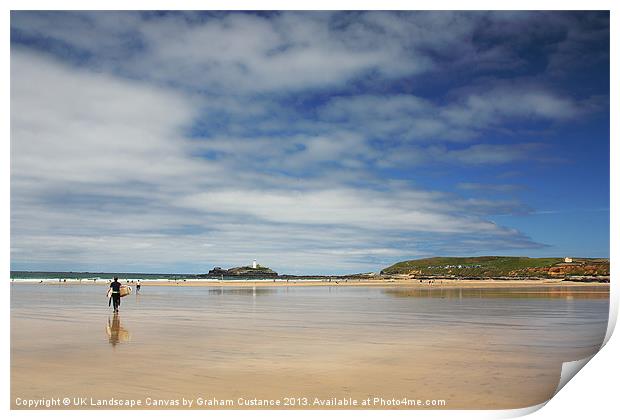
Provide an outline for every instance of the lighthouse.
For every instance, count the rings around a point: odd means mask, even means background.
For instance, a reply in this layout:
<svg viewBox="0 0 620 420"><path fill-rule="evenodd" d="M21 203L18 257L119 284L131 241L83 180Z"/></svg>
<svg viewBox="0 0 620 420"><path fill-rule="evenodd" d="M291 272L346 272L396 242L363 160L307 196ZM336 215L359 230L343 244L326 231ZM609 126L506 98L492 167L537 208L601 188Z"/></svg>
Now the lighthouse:
<svg viewBox="0 0 620 420"><path fill-rule="evenodd" d="M252 264L252 268L255 269L257 268L257 263L256 259L254 259Z"/></svg>

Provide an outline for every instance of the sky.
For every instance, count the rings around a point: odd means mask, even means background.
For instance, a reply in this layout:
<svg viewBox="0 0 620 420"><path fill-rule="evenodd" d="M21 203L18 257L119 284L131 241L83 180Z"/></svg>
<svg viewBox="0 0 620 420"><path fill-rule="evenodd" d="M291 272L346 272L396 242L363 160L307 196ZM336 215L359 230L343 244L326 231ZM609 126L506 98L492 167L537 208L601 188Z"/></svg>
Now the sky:
<svg viewBox="0 0 620 420"><path fill-rule="evenodd" d="M601 12L53 12L12 11L11 18L11 270L202 273L216 266L229 267L250 264L253 259L283 274L338 274L376 271L402 260L427 257L491 255L609 257L609 13Z"/></svg>

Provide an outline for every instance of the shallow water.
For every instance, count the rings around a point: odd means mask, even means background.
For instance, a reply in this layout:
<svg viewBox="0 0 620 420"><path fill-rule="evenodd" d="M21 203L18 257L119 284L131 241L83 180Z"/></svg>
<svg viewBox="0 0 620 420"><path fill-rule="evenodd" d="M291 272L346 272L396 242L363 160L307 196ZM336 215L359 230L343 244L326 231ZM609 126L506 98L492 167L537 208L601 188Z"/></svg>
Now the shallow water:
<svg viewBox="0 0 620 420"><path fill-rule="evenodd" d="M105 297L106 287L91 285L13 284L11 288L11 391L13 408L17 399L52 398L56 397L190 399L287 398L327 399L348 397L360 400L370 397L446 400L446 408L515 408L537 404L549 398L557 386L562 362L579 359L596 352L605 335L609 302L608 288L598 286L474 289L444 289L388 287L275 287L263 288L144 286L140 293L123 299L119 316L113 316Z"/></svg>

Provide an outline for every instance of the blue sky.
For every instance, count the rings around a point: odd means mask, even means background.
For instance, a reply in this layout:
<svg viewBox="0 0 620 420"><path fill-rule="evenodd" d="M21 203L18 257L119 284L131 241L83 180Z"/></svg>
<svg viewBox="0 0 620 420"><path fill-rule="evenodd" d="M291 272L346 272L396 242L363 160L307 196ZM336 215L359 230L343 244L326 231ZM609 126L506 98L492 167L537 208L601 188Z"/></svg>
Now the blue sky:
<svg viewBox="0 0 620 420"><path fill-rule="evenodd" d="M439 255L609 256L609 15L605 12L317 12L257 13L11 12L11 268L15 270L65 270L165 272L204 272L215 266L235 266L257 261L285 274L373 272L400 260Z"/></svg>

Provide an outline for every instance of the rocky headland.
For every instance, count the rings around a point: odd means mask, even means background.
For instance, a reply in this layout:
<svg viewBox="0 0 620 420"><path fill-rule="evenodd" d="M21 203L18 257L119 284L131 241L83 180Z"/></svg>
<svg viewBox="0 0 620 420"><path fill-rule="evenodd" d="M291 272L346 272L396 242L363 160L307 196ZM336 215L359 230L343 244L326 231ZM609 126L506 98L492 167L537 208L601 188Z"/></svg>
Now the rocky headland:
<svg viewBox="0 0 620 420"><path fill-rule="evenodd" d="M255 268L249 266L235 267L227 269L224 269L220 267L215 267L206 274L198 275L197 278L210 278L229 277L252 278L272 278L278 277L278 273L267 267L259 266Z"/></svg>

